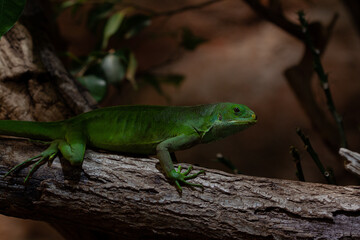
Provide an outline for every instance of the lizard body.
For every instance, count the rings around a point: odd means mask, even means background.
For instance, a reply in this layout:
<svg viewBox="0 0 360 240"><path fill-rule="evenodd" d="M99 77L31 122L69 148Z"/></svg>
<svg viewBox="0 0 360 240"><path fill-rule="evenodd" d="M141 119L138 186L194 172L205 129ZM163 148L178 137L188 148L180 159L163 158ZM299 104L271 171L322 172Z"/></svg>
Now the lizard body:
<svg viewBox="0 0 360 240"><path fill-rule="evenodd" d="M21 167L26 163L38 159L29 173L25 181L40 163L49 159L53 159L59 152L73 165L82 165L86 146L107 150L120 152L151 155L156 154L167 177L174 181L177 187L181 191L180 182L195 186L201 186L185 181L188 179L195 178L200 172L190 175L191 167L182 174L180 166L178 170L174 169L170 154L175 151L186 149L198 144L217 140L247 128L256 122L256 117L253 111L244 105L229 103L212 104L193 106L149 106L141 105L108 107L81 114L67 120L54 122L39 122L4 120L0 120L0 135L16 136L39 140L51 141L50 147L39 155L29 159L11 169L5 176Z"/></svg>

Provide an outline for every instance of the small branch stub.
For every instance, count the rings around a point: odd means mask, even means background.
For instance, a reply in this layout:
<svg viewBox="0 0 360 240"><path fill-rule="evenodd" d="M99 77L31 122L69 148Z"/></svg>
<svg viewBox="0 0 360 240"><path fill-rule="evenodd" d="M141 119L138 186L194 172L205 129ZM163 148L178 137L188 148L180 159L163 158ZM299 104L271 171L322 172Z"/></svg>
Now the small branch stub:
<svg viewBox="0 0 360 240"><path fill-rule="evenodd" d="M339 153L342 156L346 158L348 162L345 162L345 169L357 175L358 176L360 176L360 154L356 152L351 151L345 148L340 148Z"/></svg>
<svg viewBox="0 0 360 240"><path fill-rule="evenodd" d="M318 168L321 173L324 177L328 184L336 184L335 178L332 170L328 168L325 168L320 160L319 156L318 155L312 146L310 141L308 137L306 136L305 135L299 127L298 129L297 127L296 132L303 142L304 144L304 148L309 154Z"/></svg>
<svg viewBox="0 0 360 240"><path fill-rule="evenodd" d="M293 146L290 146L290 147L289 151L293 158L294 158L294 163L295 161L297 172L296 170L296 175L299 181L301 181L305 182L305 179L302 168L300 155L298 150Z"/></svg>

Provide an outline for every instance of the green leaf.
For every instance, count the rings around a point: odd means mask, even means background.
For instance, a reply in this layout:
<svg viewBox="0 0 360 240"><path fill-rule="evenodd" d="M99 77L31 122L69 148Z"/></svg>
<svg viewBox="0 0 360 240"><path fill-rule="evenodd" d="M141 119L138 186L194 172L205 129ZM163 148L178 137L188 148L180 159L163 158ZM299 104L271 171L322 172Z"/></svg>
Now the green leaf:
<svg viewBox="0 0 360 240"><path fill-rule="evenodd" d="M118 12L114 14L110 17L106 23L104 30L103 36L102 49L104 49L107 47L110 37L114 35L119 29L124 18L126 13L126 9L123 10Z"/></svg>
<svg viewBox="0 0 360 240"><path fill-rule="evenodd" d="M149 84L156 90L159 95L167 97L164 93L159 81L159 80L156 75L151 74L149 73L150 74L146 74L143 76L143 80Z"/></svg>
<svg viewBox="0 0 360 240"><path fill-rule="evenodd" d="M75 61L76 63L81 64L82 62L75 54L69 51L65 52L59 56L66 56L71 60Z"/></svg>
<svg viewBox="0 0 360 240"><path fill-rule="evenodd" d="M127 39L128 39L136 35L143 30L143 29L151 24L151 19L150 17L146 15L139 14L129 17L125 22L125 33L124 38Z"/></svg>
<svg viewBox="0 0 360 240"><path fill-rule="evenodd" d="M173 85L177 87L182 83L185 78L183 75L177 74L168 74L166 75L158 75L158 78L161 83L169 84Z"/></svg>
<svg viewBox="0 0 360 240"><path fill-rule="evenodd" d="M97 25L110 15L110 14L114 7L114 3L110 3L104 2L106 3L98 4L94 4L88 14L87 25L89 29L96 30Z"/></svg>
<svg viewBox="0 0 360 240"><path fill-rule="evenodd" d="M64 9L74 6L76 3L77 5L77 2L72 0L67 0L69 1L62 2L60 6L60 9L64 10Z"/></svg>
<svg viewBox="0 0 360 240"><path fill-rule="evenodd" d="M183 47L187 50L193 51L194 50L201 44L207 41L207 39L200 37L196 36L189 28L183 28L182 36L182 40L180 44Z"/></svg>
<svg viewBox="0 0 360 240"><path fill-rule="evenodd" d="M137 90L137 84L135 78L136 71L137 67L137 61L134 54L131 51L129 54L128 64L126 74L126 79L131 83L135 90L136 88Z"/></svg>
<svg viewBox="0 0 360 240"><path fill-rule="evenodd" d="M25 6L26 2L26 0L0 0L0 37L10 30L19 18Z"/></svg>
<svg viewBox="0 0 360 240"><path fill-rule="evenodd" d="M87 75L85 76L79 77L77 78L80 83L87 88L90 93L94 98L97 102L101 101L104 97L106 93L106 90L107 86L106 81L102 78L98 76L94 75Z"/></svg>
<svg viewBox="0 0 360 240"><path fill-rule="evenodd" d="M150 73L148 73L144 75L143 76L144 81L151 85L151 86L155 88L155 89L160 95L165 97L168 101L170 98L164 92L161 86L161 84L169 84L173 85L177 87L182 83L185 78L183 75L177 74L169 74L165 75L159 74L155 75Z"/></svg>
<svg viewBox="0 0 360 240"><path fill-rule="evenodd" d="M111 53L106 56L102 59L101 66L107 81L108 82L112 84L119 84L123 79L125 75L125 70L123 64L121 60L121 56L118 55L113 53Z"/></svg>

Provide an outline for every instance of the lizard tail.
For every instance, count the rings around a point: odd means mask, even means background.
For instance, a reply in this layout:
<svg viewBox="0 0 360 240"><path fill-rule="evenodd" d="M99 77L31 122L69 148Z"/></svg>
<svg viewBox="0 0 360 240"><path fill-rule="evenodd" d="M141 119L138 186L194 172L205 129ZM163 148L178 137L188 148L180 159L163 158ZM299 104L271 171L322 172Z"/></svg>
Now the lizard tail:
<svg viewBox="0 0 360 240"><path fill-rule="evenodd" d="M5 120L0 120L0 135L12 136L28 138L36 140L49 140L60 139L64 138L64 129L63 125L64 125L62 121L54 122L35 122L27 121Z"/></svg>

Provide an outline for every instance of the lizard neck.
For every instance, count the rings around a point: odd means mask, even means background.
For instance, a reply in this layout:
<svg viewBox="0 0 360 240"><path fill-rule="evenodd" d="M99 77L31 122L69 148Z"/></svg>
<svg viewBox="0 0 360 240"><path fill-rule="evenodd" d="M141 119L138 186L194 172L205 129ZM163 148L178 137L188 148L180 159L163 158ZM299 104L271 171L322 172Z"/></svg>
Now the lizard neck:
<svg viewBox="0 0 360 240"><path fill-rule="evenodd" d="M224 104L220 103L218 104L208 105L207 110L206 108L206 113L203 118L205 119L205 125L202 125L203 129L201 137L201 143L206 143L218 140L234 134L243 130L247 128L257 121L251 121L249 119L245 119L241 121L237 120L233 118L225 118L225 120L223 116L224 110Z"/></svg>
<svg viewBox="0 0 360 240"><path fill-rule="evenodd" d="M200 138L200 143L205 143L210 142L216 140L216 136L212 134L212 130L214 126L216 123L218 117L215 110L216 108L216 104L209 104L207 105L202 105L195 109L195 112L197 117L192 120L192 126L195 131L196 131Z"/></svg>

